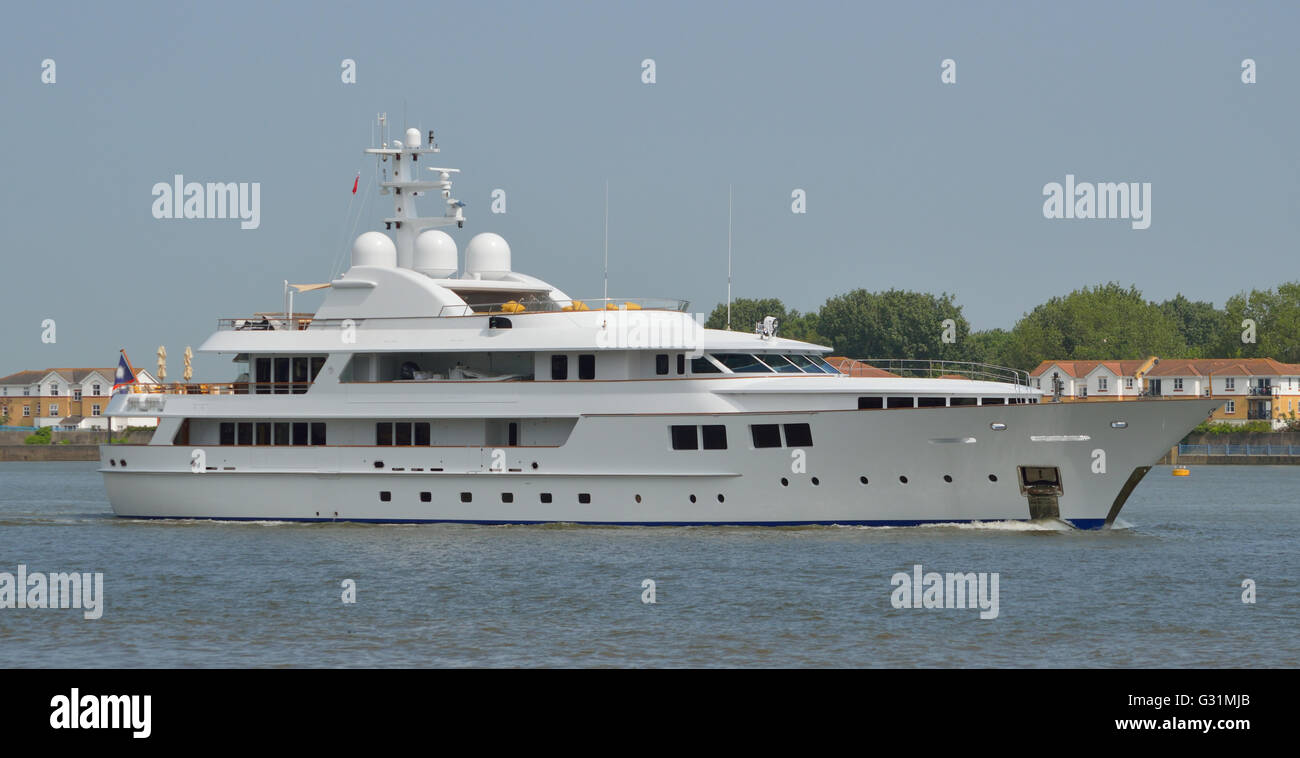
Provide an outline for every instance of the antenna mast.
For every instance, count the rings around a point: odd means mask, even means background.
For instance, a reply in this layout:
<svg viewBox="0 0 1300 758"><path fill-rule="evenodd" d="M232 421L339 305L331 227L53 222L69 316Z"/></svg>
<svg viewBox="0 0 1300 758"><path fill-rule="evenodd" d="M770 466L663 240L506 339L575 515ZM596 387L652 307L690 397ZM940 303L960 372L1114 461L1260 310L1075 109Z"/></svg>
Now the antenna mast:
<svg viewBox="0 0 1300 758"><path fill-rule="evenodd" d="M727 261L727 310L726 329L731 330L731 309L732 261L732 196L733 190L732 185L729 184L728 238Z"/></svg>
<svg viewBox="0 0 1300 758"><path fill-rule="evenodd" d="M604 261L602 307L606 314L603 318L603 326L607 325L608 281L608 230L609 226L608 221L609 191L608 180L606 180L604 190Z"/></svg>

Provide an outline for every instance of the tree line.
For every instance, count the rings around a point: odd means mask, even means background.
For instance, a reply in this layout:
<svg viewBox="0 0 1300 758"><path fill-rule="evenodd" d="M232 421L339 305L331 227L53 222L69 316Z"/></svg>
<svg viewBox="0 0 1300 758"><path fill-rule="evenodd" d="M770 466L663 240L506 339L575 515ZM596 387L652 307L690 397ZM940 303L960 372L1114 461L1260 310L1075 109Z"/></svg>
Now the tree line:
<svg viewBox="0 0 1300 758"><path fill-rule="evenodd" d="M860 358L878 357L972 361L1030 370L1046 359L1075 360L1143 359L1153 354L1162 358L1272 358L1285 363L1300 363L1300 280L1266 290L1252 290L1231 296L1222 308L1178 294L1162 302L1148 301L1134 285L1126 288L1115 282L1083 288L1052 298L1024 314L1012 328L973 331L953 295L894 290L875 292L859 289L829 298L816 313L787 309L779 298L733 300L731 329L748 332L767 315L780 319L780 336L830 346L836 355ZM720 329L726 327L727 307L724 302L713 310L705 326Z"/></svg>

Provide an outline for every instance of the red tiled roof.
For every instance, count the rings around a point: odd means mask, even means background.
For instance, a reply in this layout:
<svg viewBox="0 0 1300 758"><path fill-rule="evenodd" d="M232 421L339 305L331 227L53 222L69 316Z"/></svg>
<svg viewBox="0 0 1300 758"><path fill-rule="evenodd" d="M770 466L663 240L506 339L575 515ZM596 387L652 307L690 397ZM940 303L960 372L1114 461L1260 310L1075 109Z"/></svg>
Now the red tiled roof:
<svg viewBox="0 0 1300 758"><path fill-rule="evenodd" d="M1258 358L1246 359L1231 358L1227 359L1173 359L1163 360L1148 373L1149 376L1197 376L1216 375L1263 376L1300 375L1300 365L1282 363L1271 358Z"/></svg>
<svg viewBox="0 0 1300 758"><path fill-rule="evenodd" d="M30 370L22 371L0 378L0 385L32 384L38 382L52 372L60 374L63 378L72 383L78 383L85 379L91 372L98 372L110 381L115 377L116 367L109 368L49 368L38 370Z"/></svg>
<svg viewBox="0 0 1300 758"><path fill-rule="evenodd" d="M1099 366L1103 365L1119 376L1134 376L1148 360L1080 360L1068 361L1044 360L1035 369L1030 372L1030 376L1040 376L1052 366L1057 366L1069 376L1077 378L1085 376L1093 371Z"/></svg>

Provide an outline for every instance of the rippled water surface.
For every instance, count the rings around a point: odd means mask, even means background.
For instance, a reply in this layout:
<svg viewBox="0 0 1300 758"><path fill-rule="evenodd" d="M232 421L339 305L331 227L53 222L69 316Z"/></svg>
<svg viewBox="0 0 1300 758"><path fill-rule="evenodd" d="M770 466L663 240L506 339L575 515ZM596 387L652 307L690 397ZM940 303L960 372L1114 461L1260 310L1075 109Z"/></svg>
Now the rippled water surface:
<svg viewBox="0 0 1300 758"><path fill-rule="evenodd" d="M1156 667L1300 665L1297 541L1300 524L1300 467L1202 466L1177 479L1166 466L1154 469L1124 508L1125 529L1082 533L1046 523L904 528L610 528L563 526L380 525L135 521L113 518L94 463L0 463L0 572L104 572L104 613L93 621L74 610L0 608L0 660L6 666L67 667L125 666L849 666ZM891 577L918 564L937 572L997 572L999 617L985 621L969 609L894 609ZM1241 602L1245 578L1257 583L1257 603ZM342 603L343 580L356 580L356 603ZM656 604L642 603L644 579L655 581Z"/></svg>

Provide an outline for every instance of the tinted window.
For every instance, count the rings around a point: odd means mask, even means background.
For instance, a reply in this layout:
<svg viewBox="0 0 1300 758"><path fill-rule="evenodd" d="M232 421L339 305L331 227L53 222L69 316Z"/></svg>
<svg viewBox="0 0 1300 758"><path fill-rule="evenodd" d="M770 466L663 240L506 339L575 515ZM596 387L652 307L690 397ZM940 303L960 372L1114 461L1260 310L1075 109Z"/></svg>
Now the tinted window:
<svg viewBox="0 0 1300 758"><path fill-rule="evenodd" d="M251 423L245 422L237 423L238 437L238 445L251 445L253 432Z"/></svg>
<svg viewBox="0 0 1300 758"><path fill-rule="evenodd" d="M751 431L754 448L772 448L781 446L781 440L779 428L778 424L757 424L751 426Z"/></svg>
<svg viewBox="0 0 1300 758"><path fill-rule="evenodd" d="M296 422L292 424L293 445L307 445L309 441L309 424L304 422Z"/></svg>
<svg viewBox="0 0 1300 758"><path fill-rule="evenodd" d="M707 450L712 450L727 449L726 427L723 425L705 425L701 428L702 436L703 448Z"/></svg>
<svg viewBox="0 0 1300 758"><path fill-rule="evenodd" d="M866 397L858 397L858 409L879 409L883 408L883 398L878 396L870 396Z"/></svg>
<svg viewBox="0 0 1300 758"><path fill-rule="evenodd" d="M693 425L673 425L671 428L671 439L673 450L694 450L698 449L697 427Z"/></svg>
<svg viewBox="0 0 1300 758"><path fill-rule="evenodd" d="M266 422L262 422L255 424L255 440L257 445L271 445L271 424Z"/></svg>
<svg viewBox="0 0 1300 758"><path fill-rule="evenodd" d="M677 354L676 358L677 370L677 375L684 375L686 371L685 366L685 354Z"/></svg>
<svg viewBox="0 0 1300 758"><path fill-rule="evenodd" d="M978 398L972 397L954 397L950 399L950 406L975 406Z"/></svg>
<svg viewBox="0 0 1300 758"><path fill-rule="evenodd" d="M887 408L910 408L914 407L914 398L901 396L891 396L887 398Z"/></svg>
<svg viewBox="0 0 1300 758"><path fill-rule="evenodd" d="M231 445L235 444L235 424L232 422L222 422L219 428L219 444L224 445Z"/></svg>
<svg viewBox="0 0 1300 758"><path fill-rule="evenodd" d="M669 356L666 354L656 354L656 375L665 375L669 373Z"/></svg>
<svg viewBox="0 0 1300 758"><path fill-rule="evenodd" d="M579 380L589 380L594 379L595 373L595 355L590 354L579 355Z"/></svg>
<svg viewBox="0 0 1300 758"><path fill-rule="evenodd" d="M982 399L982 405L1002 405L1006 404L1006 398L998 398L986 397Z"/></svg>
<svg viewBox="0 0 1300 758"><path fill-rule="evenodd" d="M772 370L754 356L749 354L716 354L712 356L734 373L770 373Z"/></svg>
<svg viewBox="0 0 1300 758"><path fill-rule="evenodd" d="M792 363L781 355L765 354L760 358L778 373L803 373L802 369Z"/></svg>
<svg viewBox="0 0 1300 758"><path fill-rule="evenodd" d="M394 425L395 429L394 441L396 445L410 446L412 442L412 427L411 423L405 422L399 422Z"/></svg>
<svg viewBox="0 0 1300 758"><path fill-rule="evenodd" d="M326 424L322 422L314 422L310 424L311 432L311 445L327 445ZM277 433L278 436L278 428Z"/></svg>
<svg viewBox="0 0 1300 758"><path fill-rule="evenodd" d="M566 380L568 374L567 370L568 360L566 355L552 355L551 360L551 378L554 380Z"/></svg>
<svg viewBox="0 0 1300 758"><path fill-rule="evenodd" d="M809 424L805 423L798 423L794 424L785 424L784 426L786 445L792 447L809 447L813 445L813 442Z"/></svg>
<svg viewBox="0 0 1300 758"><path fill-rule="evenodd" d="M795 365L799 367L807 373L821 373L821 369L811 362L806 356L798 354L786 354L784 357Z"/></svg>
<svg viewBox="0 0 1300 758"><path fill-rule="evenodd" d="M414 425L414 445L427 446L431 444L430 426L430 422L416 422Z"/></svg>
<svg viewBox="0 0 1300 758"><path fill-rule="evenodd" d="M716 374L721 372L716 366L705 357L702 356L691 360L691 370L693 374Z"/></svg>
<svg viewBox="0 0 1300 758"><path fill-rule="evenodd" d="M290 425L287 421L274 424L274 445L289 445L291 441L290 436Z"/></svg>
<svg viewBox="0 0 1300 758"><path fill-rule="evenodd" d="M818 356L809 356L809 359L826 373L831 374L840 374L841 372L836 369L820 357Z"/></svg>
<svg viewBox="0 0 1300 758"><path fill-rule="evenodd" d="M917 400L917 407L927 408L932 407L942 407L946 406L945 398L939 397L919 397Z"/></svg>
<svg viewBox="0 0 1300 758"><path fill-rule="evenodd" d="M383 446L388 446L393 444L393 436L392 428L393 426L391 422L381 422L376 424L376 445Z"/></svg>

